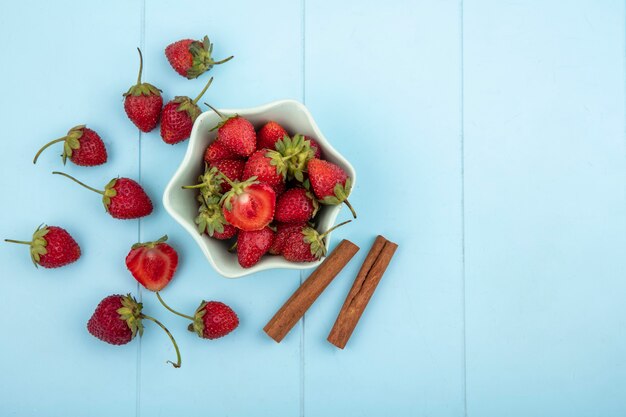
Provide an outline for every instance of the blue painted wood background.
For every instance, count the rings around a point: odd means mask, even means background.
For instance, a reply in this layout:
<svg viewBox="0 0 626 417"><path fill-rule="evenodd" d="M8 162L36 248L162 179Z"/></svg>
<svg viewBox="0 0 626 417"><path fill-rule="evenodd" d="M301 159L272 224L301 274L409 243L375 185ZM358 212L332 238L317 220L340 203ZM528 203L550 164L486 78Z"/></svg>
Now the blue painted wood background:
<svg viewBox="0 0 626 417"><path fill-rule="evenodd" d="M491 0L371 1L289 0L219 2L130 0L7 2L0 13L0 123L3 139L0 216L2 237L27 238L40 222L66 226L85 251L78 264L58 270L34 270L25 249L4 244L0 251L0 326L0 415L31 416L383 416L626 416L626 127L625 6L623 1L499 1ZM163 211L159 197L182 157L187 145L165 146L157 132L141 134L125 119L121 94L135 81L138 45L146 58L144 79L162 88L166 99L199 92L206 78L189 82L171 71L162 49L175 39L210 35L218 57L234 54L235 60L212 71L216 79L205 99L221 107L248 107L287 97L304 101L329 139L354 164L360 178L352 199L360 218L334 236L349 238L364 248L279 346L260 329L308 273L273 271L238 280L220 279L185 232ZM141 221L117 221L104 214L98 197L49 172L61 166L55 151L48 151L34 167L30 161L40 145L82 122L102 133L111 157L105 166L87 169L69 165L64 170L98 186L119 175L139 178L157 205L154 213ZM191 312L203 298L223 300L238 310L242 325L230 337L206 342L185 331L186 322L164 311L149 292L141 292L124 268L124 258L132 242L156 239L166 232L182 256L179 272L164 294L173 306ZM130 291L142 297L147 311L160 317L176 335L183 354L183 367L177 371L163 363L175 354L164 334L149 323L142 339L116 349L89 336L84 325L99 300L107 294ZM370 243L378 232L399 243L400 250L344 352L324 341Z"/></svg>

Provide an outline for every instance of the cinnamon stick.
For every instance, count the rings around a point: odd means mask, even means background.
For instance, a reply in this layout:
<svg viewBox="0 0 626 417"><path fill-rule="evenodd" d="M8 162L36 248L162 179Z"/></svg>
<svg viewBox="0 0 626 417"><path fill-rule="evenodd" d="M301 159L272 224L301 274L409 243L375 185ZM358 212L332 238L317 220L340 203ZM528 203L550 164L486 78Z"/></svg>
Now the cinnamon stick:
<svg viewBox="0 0 626 417"><path fill-rule="evenodd" d="M278 311L263 329L268 335L278 343L282 340L335 277L351 259L360 248L348 240L342 240L336 248L331 253L294 293Z"/></svg>
<svg viewBox="0 0 626 417"><path fill-rule="evenodd" d="M379 235L374 242L359 272L356 277L352 287L347 296L334 325L327 339L331 343L341 349L345 347L366 307L390 262L398 246Z"/></svg>

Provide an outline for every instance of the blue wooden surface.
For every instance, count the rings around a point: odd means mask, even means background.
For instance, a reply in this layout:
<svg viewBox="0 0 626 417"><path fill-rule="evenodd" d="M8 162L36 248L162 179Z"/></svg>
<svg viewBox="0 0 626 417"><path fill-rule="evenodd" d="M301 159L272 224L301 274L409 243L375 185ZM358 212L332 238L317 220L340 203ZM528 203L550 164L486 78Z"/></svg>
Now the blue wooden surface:
<svg viewBox="0 0 626 417"><path fill-rule="evenodd" d="M79 262L62 270L34 270L25 248L3 244L0 251L1 303L0 415L239 416L382 416L623 416L626 412L626 305L626 88L624 3L616 1L504 2L481 0L376 2L372 1L287 0L199 3L190 1L114 0L101 4L65 0L52 3L40 1L6 4L0 14L0 124L3 128L1 237L27 238L41 221L65 227L76 237L85 252ZM329 139L355 166L360 179L351 199L360 217L335 236L350 238L363 249L280 345L263 334L262 327L308 273L273 271L238 280L224 280L211 269L200 251L160 205L161 194L187 147L164 145L157 131L140 135L124 116L121 95L134 80L137 64L135 46L142 46L146 62L144 80L163 88L166 101L176 95L196 95L207 77L189 82L171 71L162 49L174 39L211 35L217 57L235 54L235 60L212 71L216 79L205 100L223 107L248 107L287 97L304 101ZM30 160L40 145L83 122L100 132L111 154L108 164L91 169L69 165L63 170L99 187L118 174L140 179L155 203L155 213L140 221L117 221L104 214L99 197L49 173L61 166L57 151L49 150L34 167ZM186 322L162 310L151 293L139 290L122 262L132 242L156 239L167 232L182 261L175 279L163 293L171 305L191 313L202 299L219 299L232 305L241 317L241 328L225 339L204 342L185 330ZM147 311L160 318L175 333L183 354L183 368L176 370L163 363L175 354L164 334L148 322L144 337L120 348L103 344L87 334L85 323L98 301L107 294L132 291L142 298ZM400 249L344 352L324 341L360 264L377 232L399 243Z"/></svg>

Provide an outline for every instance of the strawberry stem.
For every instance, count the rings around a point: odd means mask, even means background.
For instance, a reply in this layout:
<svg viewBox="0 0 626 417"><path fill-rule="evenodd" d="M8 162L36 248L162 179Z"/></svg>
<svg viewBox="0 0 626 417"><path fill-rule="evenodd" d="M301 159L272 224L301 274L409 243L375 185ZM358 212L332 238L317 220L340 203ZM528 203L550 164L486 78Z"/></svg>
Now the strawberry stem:
<svg viewBox="0 0 626 417"><path fill-rule="evenodd" d="M354 209L347 199L345 199L344 202L346 205L350 210L352 214L354 219L358 218L357 217L357 215Z"/></svg>
<svg viewBox="0 0 626 417"><path fill-rule="evenodd" d="M230 60L234 58L234 56L230 56L230 57L223 59L219 61L213 61L213 65L219 65L229 61Z"/></svg>
<svg viewBox="0 0 626 417"><path fill-rule="evenodd" d="M195 105L204 94L212 83L213 79L213 77L211 77L203 89L198 96L194 99L192 103Z"/></svg>
<svg viewBox="0 0 626 417"><path fill-rule="evenodd" d="M141 83L142 72L143 66L143 60L142 53L140 49L141 48L137 48L139 55L140 60L140 64L138 76L137 81L137 85L140 85Z"/></svg>
<svg viewBox="0 0 626 417"><path fill-rule="evenodd" d="M211 105L206 102L203 103L207 106L217 114L221 119L225 120L227 118L224 115Z"/></svg>
<svg viewBox="0 0 626 417"><path fill-rule="evenodd" d="M179 349L177 344L174 338L168 329L161 323L156 319L150 316L148 316L142 313L140 318L150 320L154 322L164 330L169 337L173 344L176 352L177 358L177 362L175 363L169 360L166 362L172 364L176 368L180 368L181 364L181 357Z"/></svg>
<svg viewBox="0 0 626 417"><path fill-rule="evenodd" d="M353 220L348 220L334 226L325 232L321 234L320 234L319 238L321 239L323 238L331 232L336 229L346 224L351 222Z"/></svg>
<svg viewBox="0 0 626 417"><path fill-rule="evenodd" d="M104 191L98 190L85 184L84 183L69 175L62 172L54 171L51 173L64 176L72 180L82 186L86 188L99 194L104 195Z"/></svg>
<svg viewBox="0 0 626 417"><path fill-rule="evenodd" d="M33 164L35 164L37 162L38 158L43 151L47 148L53 144L66 140L67 136L60 138L47 143L38 151L33 160Z"/></svg>
<svg viewBox="0 0 626 417"><path fill-rule="evenodd" d="M206 185L203 183L199 183L201 184L189 185L183 186L180 188L185 189L196 189L204 187Z"/></svg>
<svg viewBox="0 0 626 417"><path fill-rule="evenodd" d="M160 292L156 292L157 297L159 301L166 309L175 314L184 318L186 318L192 321L194 321L194 318L190 316L180 313L176 311L167 305L161 297L159 293Z"/></svg>
<svg viewBox="0 0 626 417"><path fill-rule="evenodd" d="M10 239L4 239L5 242L20 244L31 245L32 242L22 241Z"/></svg>

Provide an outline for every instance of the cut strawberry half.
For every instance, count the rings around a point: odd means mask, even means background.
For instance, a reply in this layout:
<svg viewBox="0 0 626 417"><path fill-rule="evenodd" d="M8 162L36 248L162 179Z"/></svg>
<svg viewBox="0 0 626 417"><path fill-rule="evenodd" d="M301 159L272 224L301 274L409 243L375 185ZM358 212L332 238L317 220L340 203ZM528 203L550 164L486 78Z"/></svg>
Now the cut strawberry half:
<svg viewBox="0 0 626 417"><path fill-rule="evenodd" d="M272 221L274 214L276 199L275 191L268 184L256 182L256 177L252 177L243 182L226 180L231 186L231 190L222 197L221 201L223 213L227 222L244 231L252 231L262 229Z"/></svg>
<svg viewBox="0 0 626 417"><path fill-rule="evenodd" d="M177 253L171 246L166 243L167 235L154 242L140 243L133 245L131 250L126 258L126 265L133 276L139 283L149 290L154 291L159 291L165 287L171 280L176 270L178 263L178 257Z"/></svg>

